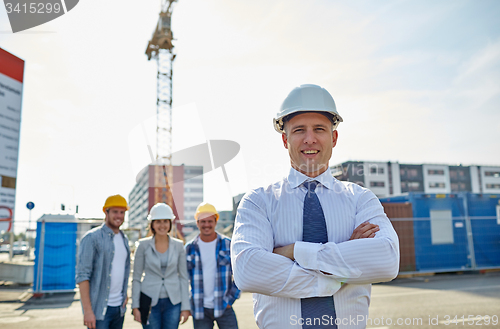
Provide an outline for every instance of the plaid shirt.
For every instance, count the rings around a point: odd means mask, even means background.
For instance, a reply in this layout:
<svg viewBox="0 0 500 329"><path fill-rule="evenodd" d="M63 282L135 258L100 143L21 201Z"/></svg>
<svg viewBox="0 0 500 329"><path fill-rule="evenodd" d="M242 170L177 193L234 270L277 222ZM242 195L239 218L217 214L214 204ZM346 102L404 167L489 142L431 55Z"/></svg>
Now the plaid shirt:
<svg viewBox="0 0 500 329"><path fill-rule="evenodd" d="M239 299L240 291L236 286L232 277L232 271L230 255L230 245L231 241L229 238L217 233L216 255L217 267L214 297L214 318L221 317L228 305L232 305L238 297ZM199 239L199 235L185 245L186 252L188 273L190 277L191 291L191 306L194 320L204 319L203 294L203 277L201 257L198 243Z"/></svg>

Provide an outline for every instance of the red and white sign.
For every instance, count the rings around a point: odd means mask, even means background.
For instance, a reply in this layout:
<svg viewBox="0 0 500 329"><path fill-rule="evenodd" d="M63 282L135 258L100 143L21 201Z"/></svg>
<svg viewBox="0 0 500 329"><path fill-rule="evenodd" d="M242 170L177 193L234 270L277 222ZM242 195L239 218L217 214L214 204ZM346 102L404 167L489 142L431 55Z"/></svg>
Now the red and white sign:
<svg viewBox="0 0 500 329"><path fill-rule="evenodd" d="M15 198L18 162L21 115L23 85L24 69L24 60L23 60L0 48L0 232L9 230L13 219L13 213L15 206Z"/></svg>

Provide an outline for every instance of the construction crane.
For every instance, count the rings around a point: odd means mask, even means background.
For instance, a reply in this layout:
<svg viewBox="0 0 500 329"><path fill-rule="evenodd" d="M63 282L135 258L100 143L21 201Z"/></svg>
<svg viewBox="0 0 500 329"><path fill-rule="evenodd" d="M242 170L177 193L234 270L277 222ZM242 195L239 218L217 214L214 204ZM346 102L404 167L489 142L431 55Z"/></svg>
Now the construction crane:
<svg viewBox="0 0 500 329"><path fill-rule="evenodd" d="M171 28L171 21L173 5L177 0L161 0L161 5L158 22L155 30L145 52L149 60L154 59L157 63L157 113L156 144L155 187L155 194L154 198L156 202L164 202L171 206L176 217L172 230L172 233L178 237L182 238L182 226L179 221L178 213L173 200L172 186L168 183L173 181L172 152L172 87L173 65L176 56L173 51L173 34ZM158 186L164 186L160 189L157 189Z"/></svg>

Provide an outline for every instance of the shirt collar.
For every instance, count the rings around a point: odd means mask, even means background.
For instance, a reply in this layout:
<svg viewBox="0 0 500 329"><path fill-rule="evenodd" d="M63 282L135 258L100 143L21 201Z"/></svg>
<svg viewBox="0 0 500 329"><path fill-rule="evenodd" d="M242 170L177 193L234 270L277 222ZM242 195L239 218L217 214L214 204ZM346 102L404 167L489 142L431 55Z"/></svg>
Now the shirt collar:
<svg viewBox="0 0 500 329"><path fill-rule="evenodd" d="M311 181L315 180L325 187L329 189L333 189L334 179L330 172L329 168L321 174L313 178L309 177L302 173L291 167L287 179L290 185L290 187L295 188L301 185L306 181Z"/></svg>
<svg viewBox="0 0 500 329"><path fill-rule="evenodd" d="M106 225L106 223L103 223L102 225L102 229L103 229L105 233L109 234L114 236L115 234L113 230Z"/></svg>
<svg viewBox="0 0 500 329"><path fill-rule="evenodd" d="M196 241L197 243L200 239L201 241L200 235L201 234L198 234L193 241L194 242ZM221 240L221 236L216 230L215 234L216 232L217 236L215 240Z"/></svg>

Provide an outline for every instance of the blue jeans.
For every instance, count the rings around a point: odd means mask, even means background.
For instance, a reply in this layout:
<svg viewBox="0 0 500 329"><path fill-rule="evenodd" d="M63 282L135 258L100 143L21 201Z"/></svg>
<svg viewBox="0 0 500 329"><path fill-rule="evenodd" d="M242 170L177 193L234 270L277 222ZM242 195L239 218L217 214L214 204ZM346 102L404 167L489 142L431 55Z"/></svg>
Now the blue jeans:
<svg viewBox="0 0 500 329"><path fill-rule="evenodd" d="M121 316L120 306L113 307L109 306L107 306L107 310L105 315L104 320L97 320L96 323L96 329L122 329L124 320L124 317Z"/></svg>
<svg viewBox="0 0 500 329"><path fill-rule="evenodd" d="M238 326L236 316L232 307L230 307L225 310L222 316L218 317L219 318L214 318L214 309L204 308L204 318L200 320L193 319L194 329L213 329L214 320L217 324L219 329L238 329Z"/></svg>
<svg viewBox="0 0 500 329"><path fill-rule="evenodd" d="M155 306L151 308L151 312L148 319L149 323L148 325L143 325L143 329L177 329L179 325L180 316L181 310L181 303L174 305L171 303L169 298L161 298Z"/></svg>

